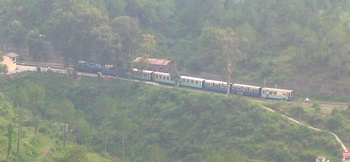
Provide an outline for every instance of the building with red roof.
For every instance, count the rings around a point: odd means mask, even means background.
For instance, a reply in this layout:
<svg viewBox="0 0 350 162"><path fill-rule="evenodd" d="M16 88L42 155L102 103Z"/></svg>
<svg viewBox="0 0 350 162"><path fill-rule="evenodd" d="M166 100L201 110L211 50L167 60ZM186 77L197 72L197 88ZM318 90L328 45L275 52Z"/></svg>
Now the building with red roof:
<svg viewBox="0 0 350 162"><path fill-rule="evenodd" d="M343 157L342 161L345 162L350 162L350 152L345 152L343 153Z"/></svg>
<svg viewBox="0 0 350 162"><path fill-rule="evenodd" d="M169 72L174 69L175 69L176 66L175 61L171 60L161 59L152 58L148 58L148 60L150 64L149 68L146 70L149 70L161 72ZM140 62L142 58L140 57L139 57L134 60L135 64L136 63Z"/></svg>

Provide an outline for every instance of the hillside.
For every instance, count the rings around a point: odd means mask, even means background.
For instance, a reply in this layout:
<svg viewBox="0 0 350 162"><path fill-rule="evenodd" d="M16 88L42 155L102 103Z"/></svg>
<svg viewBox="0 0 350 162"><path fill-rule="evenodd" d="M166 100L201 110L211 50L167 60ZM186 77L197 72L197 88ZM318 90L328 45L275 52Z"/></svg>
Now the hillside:
<svg viewBox="0 0 350 162"><path fill-rule="evenodd" d="M5 162L8 145L7 128L10 122L14 127L10 161L43 161L47 160L58 161L65 161L69 159L85 157L94 161L123 161L189 161L225 161L233 159L240 161L312 161L319 155L325 156L333 161L339 160L342 150L332 135L328 133L315 131L291 122L277 113L273 113L261 108L261 102L252 103L248 98L237 96L228 99L223 95L194 91L186 89L177 89L147 85L141 82L132 82L117 80L106 82L99 78L84 77L78 82L65 75L52 73L25 72L11 77L1 77L0 81L2 106L1 111L4 115L0 119L2 132L1 136L0 158ZM311 108L286 102L277 102L262 102L266 106L276 110L281 109L287 111L288 115L314 126L327 129L337 133L341 139L347 139L348 133L347 118L348 110L336 109L329 115L322 114L324 110L315 103ZM16 134L18 126L17 109L12 104L17 94L23 90L33 94L44 94L42 100L29 95L27 104L24 104L23 129L20 156L16 155ZM60 127L61 123L68 123L72 131L68 133L67 146L64 148L64 136ZM38 132L34 136L35 117L39 117Z"/></svg>
<svg viewBox="0 0 350 162"><path fill-rule="evenodd" d="M234 82L273 87L277 84L280 88L295 89L297 98L302 99L308 97L323 100L334 100L348 102L350 65L349 48L349 16L350 2L341 0L303 0L296 2L271 0L267 1L231 1L171 0L163 1L151 0L147 1L133 0L104 0L100 1L84 0L58 1L46 0L0 0L0 42L7 45L1 51L14 51L29 60L38 61L57 60L68 65L73 65L81 60L85 60L102 64L113 64L118 69L126 70L132 67L130 61L139 56L172 59L176 61L178 70L187 75L195 76L212 77L211 79L223 80L227 60L235 61L235 68L230 79ZM234 40L234 45L230 51L237 51L229 60L224 58L220 32L227 29L233 29L232 39L225 40Z"/></svg>

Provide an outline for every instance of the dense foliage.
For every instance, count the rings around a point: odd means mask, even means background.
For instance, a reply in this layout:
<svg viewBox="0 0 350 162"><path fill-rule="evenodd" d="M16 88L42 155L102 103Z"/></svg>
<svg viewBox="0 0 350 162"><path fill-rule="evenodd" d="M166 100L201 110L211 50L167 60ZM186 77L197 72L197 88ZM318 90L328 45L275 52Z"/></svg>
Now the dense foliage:
<svg viewBox="0 0 350 162"><path fill-rule="evenodd" d="M339 158L342 150L329 133L315 131L291 122L277 113L267 111L259 105L251 103L247 98L238 96L227 98L223 95L166 87L151 86L144 83L120 80L106 81L100 78L83 77L79 80L75 80L62 74L30 72L16 75L11 78L0 77L1 95L1 111L3 115L1 119L2 139L0 160L6 159L7 142L10 136L5 134L10 131L10 124L18 127L18 103L12 104L11 98L17 96L19 91L29 100L22 105L23 113L23 132L20 152L16 155L15 148L16 131L14 130L12 150L9 157L10 161L27 161L51 159L57 161L80 161L91 160L91 152L95 152L106 159L95 157L94 161L105 161L109 159L113 161L230 161L251 161L255 160L264 161L313 161L317 156L322 155L334 160ZM311 123L308 119L317 117L317 110L308 113L303 107L298 109L284 102L272 104L266 106L273 108L291 109L289 114ZM328 130L338 131L345 121L336 120L344 114L340 109L330 119L317 118L318 123L327 123ZM45 148L50 148L50 154L42 155Z"/></svg>
<svg viewBox="0 0 350 162"><path fill-rule="evenodd" d="M238 63L235 71L231 71L234 82L251 83L257 85L264 85L264 79L268 87L276 84L282 87L294 89L300 92L298 96L305 98L304 94L320 97L324 99L331 98L348 101L347 96L350 90L342 87L348 87L350 68L350 58L348 53L350 15L348 11L350 7L349 1L339 0L301 0L293 1L267 0L263 1L255 0L220 0L214 1L204 0L149 0L145 1L139 0L64 0L60 1L50 0L0 0L0 35L14 45L12 50L17 50L21 54L27 53L20 49L26 46L34 61L56 58L63 58L66 65L73 64L78 60L87 60L105 64L112 64L118 66L130 66L126 63L138 56L145 55L138 52L142 47L142 35L153 35L157 44L152 50L147 52L148 56L171 59L176 60L178 69L182 74L201 75L199 71L218 75L208 79L229 80L221 78L221 72L227 69L223 61L219 35L218 31L230 28L236 33L235 51L239 51L245 57L230 57L233 61Z"/></svg>

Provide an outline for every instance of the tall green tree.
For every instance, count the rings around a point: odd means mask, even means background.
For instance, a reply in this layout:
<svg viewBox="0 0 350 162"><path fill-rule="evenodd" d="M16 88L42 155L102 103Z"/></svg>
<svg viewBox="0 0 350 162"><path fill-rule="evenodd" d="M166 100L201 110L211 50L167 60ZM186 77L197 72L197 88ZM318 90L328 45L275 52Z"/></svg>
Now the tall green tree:
<svg viewBox="0 0 350 162"><path fill-rule="evenodd" d="M112 20L111 25L113 29L114 32L119 34L121 38L121 47L122 57L127 63L126 71L127 71L129 77L132 70L132 63L135 52L138 48L139 43L141 39L141 30L140 28L138 19L132 17L126 16L119 16Z"/></svg>
<svg viewBox="0 0 350 162"><path fill-rule="evenodd" d="M93 45L95 37L93 30L98 27L107 24L108 20L106 16L102 15L100 11L95 8L84 8L75 1L63 1L59 3L61 7L53 12L50 17L46 23L49 38L57 51L61 51L62 56L64 57L66 66L73 64L75 64L80 60L87 60L87 59L96 61L98 56L93 55Z"/></svg>
<svg viewBox="0 0 350 162"><path fill-rule="evenodd" d="M99 107L98 112L96 112L96 114L98 117L101 123L100 122L100 127L102 130L103 135L100 135L104 137L103 142L103 148L106 153L108 148L109 139L114 133L114 131L112 125L113 125L112 121L112 117L116 115L117 105L115 104L117 104L113 98L109 97L102 97L97 103L96 107Z"/></svg>
<svg viewBox="0 0 350 162"><path fill-rule="evenodd" d="M139 61L134 63L134 69L135 67L138 71L139 76L142 77L143 73L143 71L149 68L150 67L150 63L147 56L146 55L142 55L139 60ZM142 82L142 80L139 81Z"/></svg>
<svg viewBox="0 0 350 162"><path fill-rule="evenodd" d="M75 119L75 109L73 104L70 100L66 99L63 99L58 105L55 113L58 121L62 122L64 125L63 132L63 136L64 146L66 146L66 141L67 143L68 136L72 129Z"/></svg>
<svg viewBox="0 0 350 162"><path fill-rule="evenodd" d="M17 89L17 92L14 97L14 101L13 101L15 106L18 110L18 124L17 141L17 154L19 154L20 149L20 145L22 130L23 114L23 110L26 106L28 102L28 94L26 90L24 88L20 87L21 88Z"/></svg>
<svg viewBox="0 0 350 162"><path fill-rule="evenodd" d="M45 46L44 41L45 36L41 34L40 33L37 29L33 29L35 30L30 30L26 35L26 37L25 42L28 48L29 52L29 54L33 57L33 61L36 62L36 66L38 67L39 66L38 63L39 61L43 61L46 54Z"/></svg>
<svg viewBox="0 0 350 162"><path fill-rule="evenodd" d="M45 91L46 93L44 86L38 85L34 83L30 84L29 83L27 90L29 94L32 94L29 96L29 100L30 102L29 107L32 111L33 116L32 118L32 122L34 126L35 129L34 130L35 135L36 135L38 128L40 124L41 119L41 115L44 103L45 103Z"/></svg>
<svg viewBox="0 0 350 162"><path fill-rule="evenodd" d="M12 148L12 140L13 132L13 128L12 124L9 124L8 127L8 135L7 133L8 139L8 145L7 154L7 158L6 158L8 161Z"/></svg>
<svg viewBox="0 0 350 162"><path fill-rule="evenodd" d="M118 122L116 123L118 128L118 133L122 140L122 161L124 162L125 160L125 140L133 126L133 124L130 118L124 114L123 114L119 116L117 120Z"/></svg>
<svg viewBox="0 0 350 162"><path fill-rule="evenodd" d="M195 58L201 60L201 64L204 64L205 66L201 65L208 70L219 69L218 66L223 65L218 61L213 61L218 58L220 51L221 48L219 42L220 37L220 33L223 30L217 27L210 26L202 29L201 35L198 38L198 56ZM222 71L220 67L220 70L214 72L218 72Z"/></svg>
<svg viewBox="0 0 350 162"><path fill-rule="evenodd" d="M136 69L138 69L139 74L142 75L142 71L149 68L150 64L148 58L152 58L153 51L154 51L157 45L157 43L154 38L154 35L148 34L144 34L143 37L143 41L138 50L137 49L137 54L138 52L140 56L141 55L139 62L135 63L134 65Z"/></svg>
<svg viewBox="0 0 350 162"><path fill-rule="evenodd" d="M256 38L257 34L256 30L248 23L247 22L243 24L238 28L238 35L241 41L241 51L244 51L245 59L245 67L247 70L248 66L247 64L249 57L249 53L252 47L256 42Z"/></svg>
<svg viewBox="0 0 350 162"><path fill-rule="evenodd" d="M110 26L106 25L102 25L97 27L92 30L93 40L94 43L91 45L93 46L92 50L95 56L98 58L99 62L107 64L114 64L114 67L116 67L119 57L118 55L121 47L120 37L117 33L113 32L112 28Z"/></svg>
<svg viewBox="0 0 350 162"><path fill-rule="evenodd" d="M221 52L220 54L222 59L221 61L225 63L226 67L226 73L227 91L227 95L229 98L230 94L230 89L229 91L230 86L228 86L231 82L231 77L235 67L237 63L241 60L242 60L243 56L242 52L238 49L239 43L239 39L236 34L234 30L231 28L226 28L220 32L219 41Z"/></svg>
<svg viewBox="0 0 350 162"><path fill-rule="evenodd" d="M26 29L22 22L17 20L14 20L8 24L7 27L6 31L7 35L11 40L12 42L17 48L18 49L23 45L25 41Z"/></svg>
<svg viewBox="0 0 350 162"><path fill-rule="evenodd" d="M74 35L79 29L77 20L72 12L63 10L64 9L58 9L53 12L50 16L50 17L46 23L47 29L48 37L56 51L60 51L61 56L63 56L66 65L68 65L71 60L70 55L74 53L74 42L72 35Z"/></svg>
<svg viewBox="0 0 350 162"><path fill-rule="evenodd" d="M139 53L142 53L142 55L145 55L151 58L153 57L153 53L157 46L157 43L155 39L154 35L148 34L143 34L143 42L140 46L139 51Z"/></svg>
<svg viewBox="0 0 350 162"><path fill-rule="evenodd" d="M180 72L175 69L175 70L170 71L169 75L170 73L170 79L174 81L175 81L175 86L177 89L180 83L181 79L181 77Z"/></svg>

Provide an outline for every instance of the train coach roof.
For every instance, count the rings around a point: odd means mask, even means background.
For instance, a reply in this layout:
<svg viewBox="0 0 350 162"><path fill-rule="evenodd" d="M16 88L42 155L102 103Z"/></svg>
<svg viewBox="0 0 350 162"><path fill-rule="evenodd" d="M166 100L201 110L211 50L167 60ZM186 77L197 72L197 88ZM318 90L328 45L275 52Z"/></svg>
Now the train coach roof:
<svg viewBox="0 0 350 162"><path fill-rule="evenodd" d="M262 90L276 91L285 92L290 92L288 93L293 92L293 90L281 89L271 88L263 87Z"/></svg>
<svg viewBox="0 0 350 162"><path fill-rule="evenodd" d="M144 70L141 72L146 73L152 73L154 71ZM133 69L133 71L138 72L140 70L136 69Z"/></svg>
<svg viewBox="0 0 350 162"><path fill-rule="evenodd" d="M191 80L204 81L205 79L193 77L187 76L181 76L181 79L187 79Z"/></svg>
<svg viewBox="0 0 350 162"><path fill-rule="evenodd" d="M220 81L212 80L206 80L204 81L210 83L223 84L227 84L227 82Z"/></svg>
<svg viewBox="0 0 350 162"><path fill-rule="evenodd" d="M154 72L154 74L156 74L168 76L171 75L169 73L159 72Z"/></svg>
<svg viewBox="0 0 350 162"><path fill-rule="evenodd" d="M248 85L240 84L232 84L232 86L246 87L251 88L257 88L258 89L262 87L257 86Z"/></svg>

